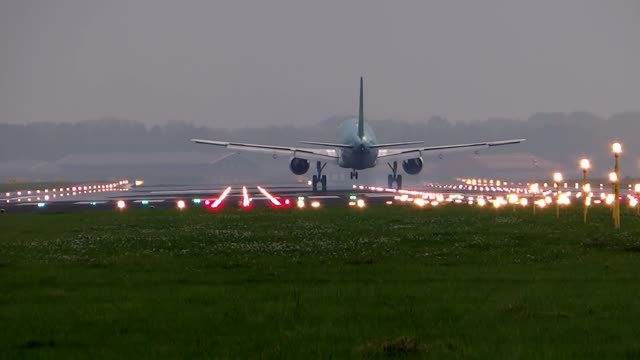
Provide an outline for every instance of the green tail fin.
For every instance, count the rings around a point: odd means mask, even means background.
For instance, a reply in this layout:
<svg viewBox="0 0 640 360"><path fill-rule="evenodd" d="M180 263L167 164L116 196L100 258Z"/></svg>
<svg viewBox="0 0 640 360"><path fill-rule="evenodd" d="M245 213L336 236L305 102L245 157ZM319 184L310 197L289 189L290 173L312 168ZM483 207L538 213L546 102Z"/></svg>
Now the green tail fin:
<svg viewBox="0 0 640 360"><path fill-rule="evenodd" d="M361 77L360 80L360 89L359 106L359 110L358 131L358 136L361 140L364 136L364 122L363 101L363 77Z"/></svg>

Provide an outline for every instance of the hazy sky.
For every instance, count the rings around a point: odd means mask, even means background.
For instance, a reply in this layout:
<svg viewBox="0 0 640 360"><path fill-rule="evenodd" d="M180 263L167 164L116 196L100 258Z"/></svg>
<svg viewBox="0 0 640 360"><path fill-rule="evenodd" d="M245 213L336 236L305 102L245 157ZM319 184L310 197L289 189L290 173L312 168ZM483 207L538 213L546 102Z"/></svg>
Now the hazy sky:
<svg viewBox="0 0 640 360"><path fill-rule="evenodd" d="M75 121L105 117L120 117L153 123L180 120L213 126L234 127L316 123L330 116L357 113L358 76L365 75L365 110L368 118L416 121L440 114L454 120L470 120L501 116L523 118L537 111L591 111L606 117L615 111L640 110L640 2L587 0L473 1L271 0L267 1L169 0L0 0L0 122Z"/></svg>

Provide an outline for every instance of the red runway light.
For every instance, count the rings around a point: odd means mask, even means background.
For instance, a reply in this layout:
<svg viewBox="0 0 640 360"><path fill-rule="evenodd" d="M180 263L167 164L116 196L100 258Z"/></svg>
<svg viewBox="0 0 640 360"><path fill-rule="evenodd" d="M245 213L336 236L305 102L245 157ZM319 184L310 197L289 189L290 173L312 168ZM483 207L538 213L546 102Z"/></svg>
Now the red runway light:
<svg viewBox="0 0 640 360"><path fill-rule="evenodd" d="M257 188L264 196L268 198L271 203L274 207L278 207L282 206L282 204L279 200L274 197L267 191L261 187L259 186L257 186Z"/></svg>
<svg viewBox="0 0 640 360"><path fill-rule="evenodd" d="M243 197L241 204L242 208L250 208L251 206L251 202L248 195L248 192L245 186L244 185L242 189Z"/></svg>
<svg viewBox="0 0 640 360"><path fill-rule="evenodd" d="M227 196L230 192L232 188L229 185L224 191L217 199L213 200L205 200L205 206L207 206L212 209L216 209L220 207Z"/></svg>

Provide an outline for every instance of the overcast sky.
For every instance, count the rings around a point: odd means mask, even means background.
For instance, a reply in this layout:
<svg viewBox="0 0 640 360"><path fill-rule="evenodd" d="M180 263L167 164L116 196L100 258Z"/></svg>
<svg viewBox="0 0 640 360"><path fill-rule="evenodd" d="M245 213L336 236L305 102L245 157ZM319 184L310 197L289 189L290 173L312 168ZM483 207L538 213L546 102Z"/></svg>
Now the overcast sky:
<svg viewBox="0 0 640 360"><path fill-rule="evenodd" d="M166 0L0 0L0 122L15 123L37 121L75 121L105 117L129 118L152 124L178 119L210 126L234 127L316 123L332 115L357 114L358 76L365 75L365 110L367 118L418 121L438 114L453 120L476 120L491 117L527 118L532 112L587 110L606 117L615 111L640 110L640 2L587 0L473 1L272 0L268 1Z"/></svg>

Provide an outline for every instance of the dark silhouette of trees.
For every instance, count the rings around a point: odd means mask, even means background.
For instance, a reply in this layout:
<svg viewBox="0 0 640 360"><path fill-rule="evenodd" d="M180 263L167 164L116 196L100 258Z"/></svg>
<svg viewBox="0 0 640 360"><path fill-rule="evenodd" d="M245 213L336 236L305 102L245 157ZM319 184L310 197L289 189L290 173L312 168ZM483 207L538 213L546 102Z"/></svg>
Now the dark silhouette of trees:
<svg viewBox="0 0 640 360"><path fill-rule="evenodd" d="M526 138L527 142L511 150L515 152L524 152L571 167L577 167L577 159L583 156L589 156L596 167L603 169L609 166L611 156L609 145L614 140L622 141L624 148L622 164L627 173L637 174L638 156L640 149L640 112L627 112L616 114L606 119L587 112L566 113L535 113L525 120L495 118L473 122L452 122L443 117L436 116L420 122L408 123L391 120L370 120L380 142L423 140L428 145L514 138ZM17 160L41 160L52 161L71 154L118 152L136 152L207 151L202 147L189 142L189 138L201 138L288 145L296 145L297 140L335 141L337 125L347 117L335 116L315 125L302 127L280 126L234 129L216 129L175 121L162 125L147 126L141 122L114 118L87 121L76 123L60 123L0 124L0 161Z"/></svg>

